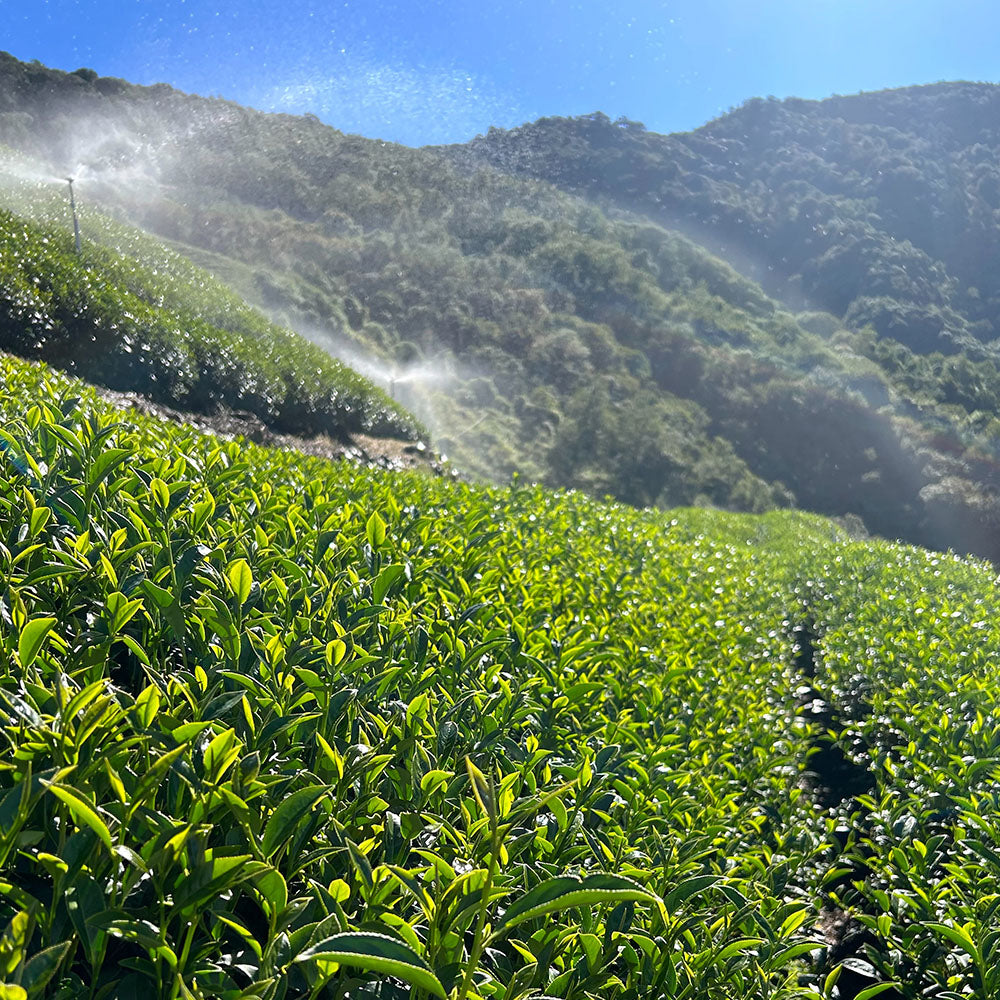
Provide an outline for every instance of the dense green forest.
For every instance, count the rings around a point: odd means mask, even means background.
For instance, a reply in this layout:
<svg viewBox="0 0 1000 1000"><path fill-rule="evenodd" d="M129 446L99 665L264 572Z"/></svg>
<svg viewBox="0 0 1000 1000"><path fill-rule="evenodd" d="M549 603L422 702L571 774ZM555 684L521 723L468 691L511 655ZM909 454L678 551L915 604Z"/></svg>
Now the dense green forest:
<svg viewBox="0 0 1000 1000"><path fill-rule="evenodd" d="M993 84L941 84L818 101L757 99L691 133L668 136L647 132L641 124L597 114L575 119L546 119L506 133L497 129L449 153L465 164L491 163L507 171L539 178L691 233L758 281L767 292L799 307L830 311L855 330L867 325L921 354L937 351L995 357L1000 288L995 262L1000 244L1000 172L996 121L1000 112L1000 88Z"/></svg>
<svg viewBox="0 0 1000 1000"><path fill-rule="evenodd" d="M862 175L863 134L903 158L925 148L927 164L977 138L976 110L992 89L957 86L812 104L756 102L688 136L663 137L598 115L491 134L461 150L416 150L338 133L314 119L262 114L224 102L186 96L163 86L140 88L86 71L67 74L0 58L0 141L60 174L78 173L80 194L163 236L276 317L363 366L429 424L440 448L470 473L505 482L512 473L641 505L704 504L749 511L792 505L833 515L854 514L875 533L1000 558L1000 467L997 456L1000 380L986 325L992 285L977 276L978 298L910 234L886 230L891 214ZM808 151L813 128L847 137L828 156L858 152L854 174L837 158L822 169ZM925 106L935 125L911 142L898 126ZM782 185L748 173L774 169L789 173ZM782 270L768 255L777 247L800 271ZM928 315L948 336L924 336ZM970 104L968 128L958 111ZM956 192L966 183L951 171Z"/></svg>

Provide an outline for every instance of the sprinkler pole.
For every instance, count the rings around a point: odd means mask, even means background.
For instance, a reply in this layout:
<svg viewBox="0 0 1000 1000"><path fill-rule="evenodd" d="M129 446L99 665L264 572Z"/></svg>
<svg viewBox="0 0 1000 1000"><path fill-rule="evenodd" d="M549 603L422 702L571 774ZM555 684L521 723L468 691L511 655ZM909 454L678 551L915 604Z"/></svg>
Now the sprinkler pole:
<svg viewBox="0 0 1000 1000"><path fill-rule="evenodd" d="M81 241L80 232L75 203L74 190L73 186L74 182L74 178L67 178L69 186L71 209L73 221L75 245L75 251L78 256L81 252Z"/></svg>

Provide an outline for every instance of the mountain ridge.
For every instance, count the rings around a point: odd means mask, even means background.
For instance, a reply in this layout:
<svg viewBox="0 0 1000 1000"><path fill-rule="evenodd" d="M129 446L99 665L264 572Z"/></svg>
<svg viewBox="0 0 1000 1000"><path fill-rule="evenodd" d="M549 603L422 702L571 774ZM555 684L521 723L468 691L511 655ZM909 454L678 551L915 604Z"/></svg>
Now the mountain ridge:
<svg viewBox="0 0 1000 1000"><path fill-rule="evenodd" d="M858 329L869 322L883 335L890 336L902 326L885 298L923 310L919 331L910 313L910 344L919 350L954 350L953 340L973 348L1000 335L993 321L999 291L986 262L996 257L996 173L982 149L1000 143L1000 87L993 84L943 83L813 101L755 99L691 132L660 135L632 122L614 122L600 113L571 119L550 117L512 130L493 129L464 146L440 147L461 163L488 163L513 173L533 176L681 228L694 225L728 258L758 260L744 272L794 308L826 308ZM983 193L989 196L990 226L980 225L973 208L984 208ZM975 296L954 284L982 285ZM850 230L831 239L831 224ZM956 253L963 240L972 241L975 248ZM939 321L945 336L927 326ZM935 227L929 221L941 217L949 222Z"/></svg>

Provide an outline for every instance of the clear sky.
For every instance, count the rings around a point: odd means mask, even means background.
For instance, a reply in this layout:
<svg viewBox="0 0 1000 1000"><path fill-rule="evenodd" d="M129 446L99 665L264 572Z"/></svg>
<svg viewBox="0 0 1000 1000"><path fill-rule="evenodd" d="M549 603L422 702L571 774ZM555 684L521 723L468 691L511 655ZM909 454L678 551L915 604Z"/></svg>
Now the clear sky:
<svg viewBox="0 0 1000 1000"><path fill-rule="evenodd" d="M993 0L499 0L0 0L0 50L68 71L84 66L138 83L166 82L186 91L221 96L262 109L315 114L340 130L413 144L464 141L494 125L509 127L543 115L576 115L598 110L642 121L650 128L665 132L693 128L753 96L818 97L949 79L1000 80L1000 2Z"/></svg>

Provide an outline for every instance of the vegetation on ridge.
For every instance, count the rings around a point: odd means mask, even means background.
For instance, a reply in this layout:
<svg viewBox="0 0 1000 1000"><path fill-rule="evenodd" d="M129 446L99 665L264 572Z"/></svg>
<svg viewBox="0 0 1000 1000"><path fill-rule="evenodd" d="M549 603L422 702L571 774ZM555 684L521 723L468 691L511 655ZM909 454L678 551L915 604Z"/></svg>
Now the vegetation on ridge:
<svg viewBox="0 0 1000 1000"><path fill-rule="evenodd" d="M572 119L548 118L507 132L496 129L466 145L448 148L456 160L542 179L690 233L761 283L769 293L800 307L828 310L856 331L870 323L881 336L900 341L918 353L970 351L979 356L999 340L1000 285L994 266L1000 231L1000 175L995 124L1000 104L1000 87L994 84L944 83L814 101L754 99L690 133L661 136L625 119L615 122L600 113Z"/></svg>

